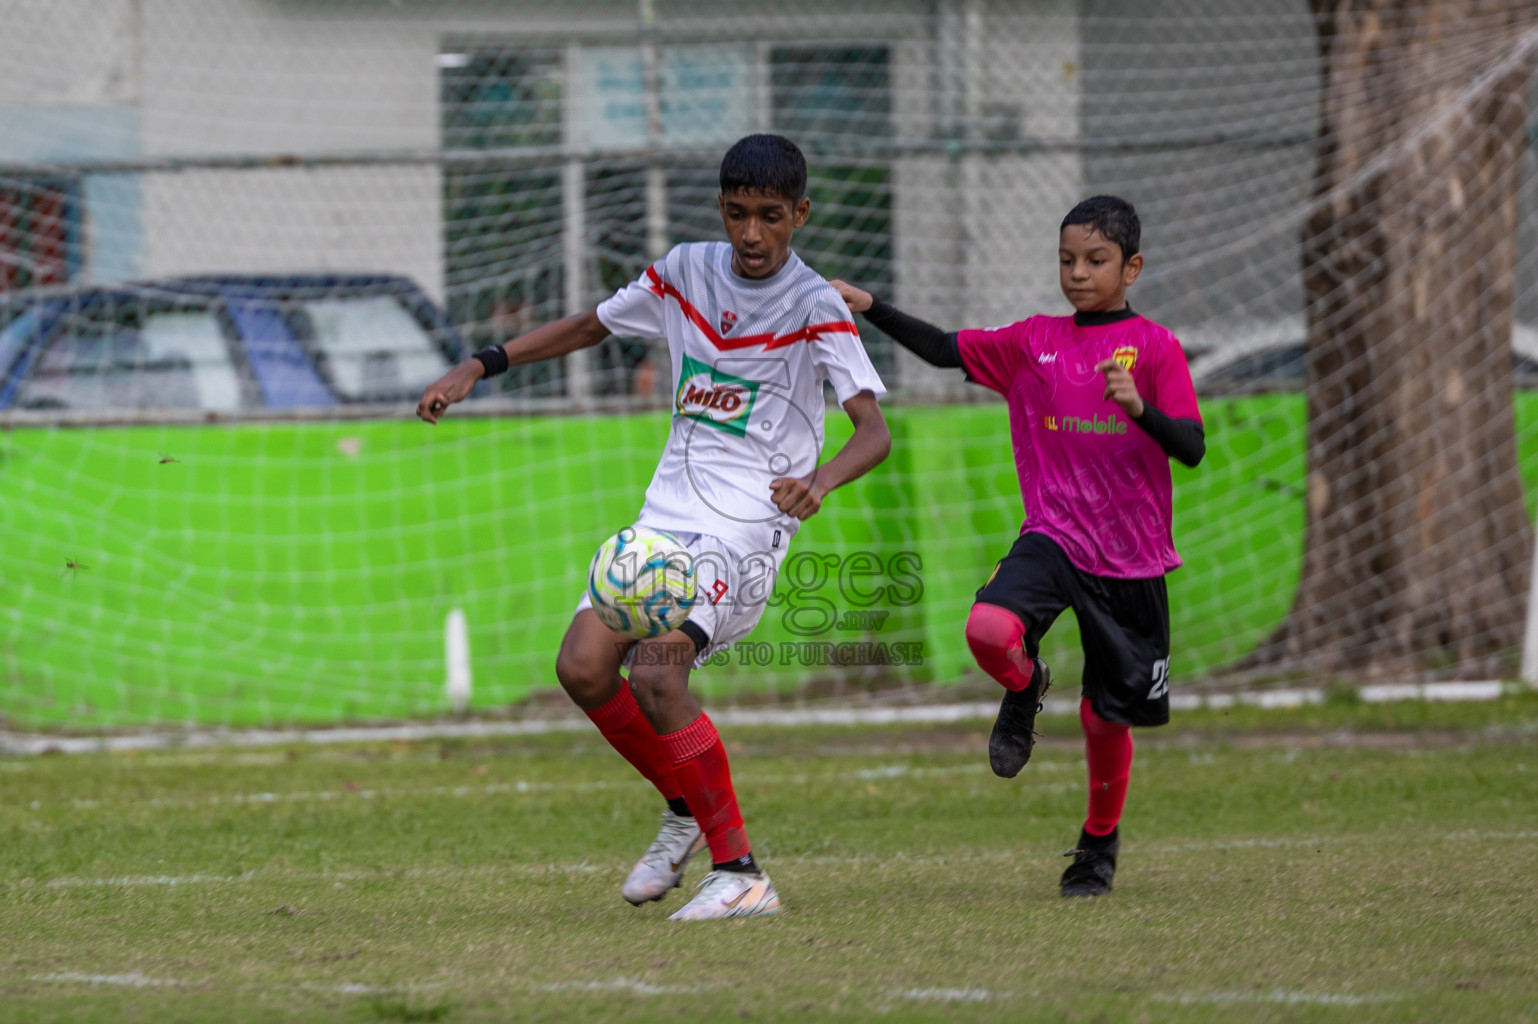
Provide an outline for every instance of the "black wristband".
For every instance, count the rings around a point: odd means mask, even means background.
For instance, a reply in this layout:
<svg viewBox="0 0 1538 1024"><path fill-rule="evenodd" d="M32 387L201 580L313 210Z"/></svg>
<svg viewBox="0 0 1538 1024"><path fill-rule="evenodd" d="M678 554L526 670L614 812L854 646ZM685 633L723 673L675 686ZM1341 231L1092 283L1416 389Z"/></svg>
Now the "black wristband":
<svg viewBox="0 0 1538 1024"><path fill-rule="evenodd" d="M484 377L492 377L507 371L510 364L505 349L500 345L493 345L474 354L472 358L481 362L484 368Z"/></svg>

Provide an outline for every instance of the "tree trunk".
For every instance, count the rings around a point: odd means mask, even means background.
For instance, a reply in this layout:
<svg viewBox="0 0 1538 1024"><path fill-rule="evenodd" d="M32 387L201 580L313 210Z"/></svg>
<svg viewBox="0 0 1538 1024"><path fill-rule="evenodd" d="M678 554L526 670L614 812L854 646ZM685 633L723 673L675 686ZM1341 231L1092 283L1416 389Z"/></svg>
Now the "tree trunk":
<svg viewBox="0 0 1538 1024"><path fill-rule="evenodd" d="M1322 51L1321 136L1314 196L1304 233L1303 258L1309 331L1306 378L1308 412L1305 552L1298 592L1286 621L1241 667L1372 677L1434 676L1468 678L1514 675L1523 631L1531 540L1516 457L1511 350L1519 165L1525 142L1525 99L1534 45L1534 4L1526 0L1312 0Z"/></svg>

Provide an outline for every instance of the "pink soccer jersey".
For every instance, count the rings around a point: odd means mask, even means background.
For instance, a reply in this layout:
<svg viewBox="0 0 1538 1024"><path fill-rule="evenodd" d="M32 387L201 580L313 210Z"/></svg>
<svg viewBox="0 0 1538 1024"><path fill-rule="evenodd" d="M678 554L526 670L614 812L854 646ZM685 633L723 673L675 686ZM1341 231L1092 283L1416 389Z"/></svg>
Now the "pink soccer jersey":
<svg viewBox="0 0 1538 1024"><path fill-rule="evenodd" d="M1070 317L1036 316L1005 327L958 332L959 349L970 379L1007 397L1013 444L1025 514L1021 532L1040 533L1056 541L1077 568L1093 575L1120 578L1153 578L1181 565L1172 537L1172 485L1168 454L1112 401L1105 398L1104 376L1093 368L1106 359L1115 359L1130 369L1142 400L1173 418L1201 419L1184 352L1171 331L1139 316L1106 325L1078 327Z"/></svg>

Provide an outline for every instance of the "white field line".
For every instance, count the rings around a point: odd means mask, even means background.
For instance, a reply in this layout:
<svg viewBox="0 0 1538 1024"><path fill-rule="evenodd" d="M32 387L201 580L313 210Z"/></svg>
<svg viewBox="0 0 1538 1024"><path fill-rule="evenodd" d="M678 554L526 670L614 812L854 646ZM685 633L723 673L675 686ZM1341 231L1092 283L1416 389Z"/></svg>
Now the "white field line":
<svg viewBox="0 0 1538 1024"><path fill-rule="evenodd" d="M638 996L697 995L723 987L719 985L702 985L684 986L654 985L638 979L621 978L612 980L531 985L529 990L545 992L606 993L618 992ZM152 987L184 987L192 983L180 980L151 978L134 971L126 974L97 974L73 971L65 971L47 975L32 976L29 980L34 982L121 986L141 988ZM358 983L307 983L293 986L297 990L358 995L380 995L404 991L440 988L440 985L382 987ZM194 984L207 985L210 979L204 979Z"/></svg>
<svg viewBox="0 0 1538 1024"><path fill-rule="evenodd" d="M1402 1001L1406 996L1395 993L1327 993L1275 990L1267 992L1160 993L1150 996L1152 1001L1188 1005L1264 1004L1343 1006L1377 1005ZM719 985L655 985L639 979L620 978L610 980L529 985L531 991L557 993L621 993L640 996L698 995L723 987ZM190 983L181 980L152 978L137 972L122 974L98 974L70 971L30 977L35 982L118 986L136 988L165 987L184 987ZM975 988L935 988L891 990L889 996L906 1000L952 1003L978 1003L1015 998L1014 993ZM302 990L364 995L390 993L401 989L354 983L321 984L309 982L295 987Z"/></svg>
<svg viewBox="0 0 1538 1024"><path fill-rule="evenodd" d="M1349 834L1333 837L1295 838L1272 839L1266 838L1218 840L1165 844L1131 845L1128 850L1141 854L1172 854L1194 852L1251 849L1282 849L1350 845L1354 843L1381 845L1381 840L1372 836L1353 836ZM1454 832L1426 835L1426 840L1434 842L1464 842L1485 840L1526 841L1538 839L1538 830L1510 831L1460 830Z"/></svg>
<svg viewBox="0 0 1538 1024"><path fill-rule="evenodd" d="M239 793L190 798L155 798L120 800L73 799L66 805L75 810L86 810L106 807L117 809L132 806L163 808L230 805L248 805L252 806L359 799L366 800L442 796L473 797L540 792L571 792L648 786L644 779L633 780L598 780L582 782L528 782L496 783L479 786L461 786L362 788L350 790ZM28 809L37 810L50 805L34 800L25 805Z"/></svg>
<svg viewBox="0 0 1538 1024"><path fill-rule="evenodd" d="M115 878L91 879L63 878L50 881L44 884L50 888L164 886L169 887L216 883L235 883L252 881L256 876L257 872L249 871L238 875L197 874L182 876L126 876Z"/></svg>
<svg viewBox="0 0 1538 1024"><path fill-rule="evenodd" d="M63 877L41 882L31 879L0 884L6 889L46 888L82 888L171 887L204 884L238 884L254 882L309 884L330 882L336 885L352 881L375 881L381 878L442 879L482 876L622 873L627 861L609 864L577 863L524 863L468 868L420 868L399 872L272 872L250 871L237 875L195 874L180 876L127 876L112 878ZM1017 847L1006 847L993 852L963 856L940 854L899 852L883 856L791 855L774 857L775 863L802 866L932 865L950 867L1020 862L1036 856L1056 860L1057 852L1023 852ZM1368 846L1383 845L1377 836L1344 835L1330 838L1213 840L1170 844L1128 845L1126 854L1156 856L1210 851ZM1538 840L1538 830L1507 832L1463 830L1424 837L1427 842L1524 841ZM995 993L1002 999L1009 993Z"/></svg>
<svg viewBox="0 0 1538 1024"><path fill-rule="evenodd" d="M1013 993L995 993L986 989L974 988L959 989L949 988L925 988L921 989L895 990L889 994L898 998L916 1001L937 1001L951 1003L977 1003L992 1000L1014 998Z"/></svg>
<svg viewBox="0 0 1538 1024"><path fill-rule="evenodd" d="M696 995L723 987L711 984L687 986L654 985L638 979L621 978L607 981L567 982L534 985L530 987L535 991L550 992L584 992L601 993L618 992L646 996L671 995Z"/></svg>
<svg viewBox="0 0 1538 1024"><path fill-rule="evenodd" d="M1331 1005L1354 1006L1381 1004L1402 1001L1406 996L1393 993L1377 993L1363 994L1294 992L1282 990L1275 990L1268 992L1233 992L1156 994L1150 997L1154 1001L1175 1003L1183 1005L1208 1005L1253 1003L1295 1005Z"/></svg>
<svg viewBox="0 0 1538 1024"><path fill-rule="evenodd" d="M1343 835L1328 838L1278 839L1265 838L1199 841L1162 844L1128 844L1123 847L1123 855L1155 856L1202 852L1254 849L1286 849L1385 845L1377 836ZM1057 857L1056 853L1032 853L1013 846L993 852L963 856L940 854L913 854L902 852L881 856L800 855L775 858L780 863L812 865L934 864L944 866L957 866L967 864L1013 863L1032 856ZM1522 842L1538 839L1538 830L1503 832L1463 830L1457 832L1423 836L1427 842L1513 841Z"/></svg>
<svg viewBox="0 0 1538 1024"><path fill-rule="evenodd" d="M543 992L609 993L617 992L639 996L697 995L724 987L712 984L683 986L651 984L640 979L620 978L611 980L530 985L529 990ZM181 980L149 978L135 971L124 974L97 974L74 971L65 971L47 975L33 976L27 980L37 982L146 987L186 986L193 983ZM382 987L358 983L308 983L292 986L299 990L364 995L376 995L412 990L436 989L442 985L418 985ZM194 984L209 984L208 978Z"/></svg>
<svg viewBox="0 0 1538 1024"><path fill-rule="evenodd" d="M143 806L161 808L233 805L259 806L290 803L435 797L476 797L534 793L591 791L610 789L643 789L651 786L645 779L630 779L552 782L519 780L514 782L451 786L367 788L278 793L270 792L223 794L191 798L159 797L118 800L71 799L68 803L48 804L36 800L10 806L34 810L55 806L67 806L73 810ZM896 765L827 774L763 775L742 774L738 781L739 788L748 789L761 785L803 785L827 781L874 781L987 773L987 767L980 764L960 764L949 767L916 767ZM1037 767L1038 772L1064 771L1072 766L1043 760ZM1035 786L1032 792L1056 792L1065 787L1057 786ZM0 810L8 806L0 801Z"/></svg>
<svg viewBox="0 0 1538 1024"><path fill-rule="evenodd" d="M28 980L40 982L57 982L138 987L184 986L187 982L171 979L159 979L147 977L137 972L113 975L65 971L48 975L34 976Z"/></svg>
<svg viewBox="0 0 1538 1024"><path fill-rule="evenodd" d="M339 887L350 881L373 881L383 878L453 878L514 875L526 876L596 874L616 870L616 865L597 865L582 861L568 864L527 863L468 868L422 868L376 874L343 871L327 872L282 871L276 872L248 871L238 875L194 874L179 876L124 876L109 878L62 877L39 883L29 879L5 884L5 888L98 888L173 887L206 884L239 884L255 882L332 883Z"/></svg>
<svg viewBox="0 0 1538 1024"><path fill-rule="evenodd" d="M508 737L584 731L593 728L585 716L519 721L446 722L370 727L271 730L210 729L91 737L64 737L0 731L0 754L93 753L133 750L255 746ZM724 708L711 713L714 721L721 726L774 726L939 724L992 719L998 713L996 700L896 707L848 707L781 709ZM1488 701L1508 692L1525 692L1526 686L1488 681L1363 686L1356 691L1365 703L1380 703L1407 700L1448 701ZM1320 687L1235 693L1177 694L1171 697L1172 710L1221 709L1242 705L1266 709L1289 708L1323 703L1328 693ZM1054 698L1045 702L1043 715L1077 714L1078 700Z"/></svg>
<svg viewBox="0 0 1538 1024"><path fill-rule="evenodd" d="M411 990L428 989L438 987L433 985L396 987L381 987L358 983L338 983L334 984L306 983L296 986L299 990L361 995L381 995Z"/></svg>
<svg viewBox="0 0 1538 1024"><path fill-rule="evenodd" d="M193 984L207 984L206 980L195 982L181 980L149 978L137 972L113 975L70 971L65 971L47 975L32 976L28 980L36 982L123 986L130 987L183 987ZM346 994L384 994L403 991L399 988L379 987L356 983L325 984L321 983L307 983L293 987L306 991L332 992ZM438 986L419 986L425 989Z"/></svg>

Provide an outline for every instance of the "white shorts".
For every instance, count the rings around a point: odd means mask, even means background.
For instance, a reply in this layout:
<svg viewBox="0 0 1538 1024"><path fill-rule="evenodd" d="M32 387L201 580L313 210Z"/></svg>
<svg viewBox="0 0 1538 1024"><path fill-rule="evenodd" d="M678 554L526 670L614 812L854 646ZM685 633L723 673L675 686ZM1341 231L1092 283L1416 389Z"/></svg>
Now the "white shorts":
<svg viewBox="0 0 1538 1024"><path fill-rule="evenodd" d="M761 618L774 588L774 583L786 553L786 548L745 554L718 537L668 529L694 557L696 573L696 602L687 620L703 631L709 641L696 657L693 667L700 668L714 657L721 656L735 643L749 636ZM585 587L575 610L579 612L592 607L590 596ZM634 651L633 646L624 659L624 666L630 667Z"/></svg>

